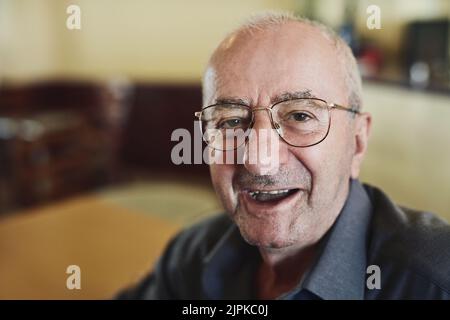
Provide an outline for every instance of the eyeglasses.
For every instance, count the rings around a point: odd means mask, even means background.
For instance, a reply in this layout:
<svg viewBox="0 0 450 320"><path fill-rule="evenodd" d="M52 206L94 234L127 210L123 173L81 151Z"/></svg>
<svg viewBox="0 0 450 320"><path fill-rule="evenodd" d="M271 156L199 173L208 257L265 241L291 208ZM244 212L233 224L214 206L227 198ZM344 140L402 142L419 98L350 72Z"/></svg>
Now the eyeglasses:
<svg viewBox="0 0 450 320"><path fill-rule="evenodd" d="M289 145L297 147L309 147L320 143L326 138L329 132L331 124L331 110L336 109L350 112L354 114L360 114L356 108L350 108L332 103L328 103L324 100L317 98L298 98L278 102L269 107L263 108L252 108L243 104L234 103L216 104L208 106L199 112L195 112L195 116L200 120L201 129L204 141L211 147L215 149L224 151L237 149L246 142L248 135L254 124L254 114L258 111L267 111L273 128L277 131L278 135Z"/></svg>

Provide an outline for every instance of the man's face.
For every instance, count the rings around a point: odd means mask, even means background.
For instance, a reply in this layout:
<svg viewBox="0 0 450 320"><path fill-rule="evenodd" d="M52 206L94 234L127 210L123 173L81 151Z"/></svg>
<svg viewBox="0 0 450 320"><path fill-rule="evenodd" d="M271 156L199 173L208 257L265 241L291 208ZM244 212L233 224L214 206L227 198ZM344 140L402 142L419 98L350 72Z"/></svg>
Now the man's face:
<svg viewBox="0 0 450 320"><path fill-rule="evenodd" d="M242 235L249 243L266 248L283 248L309 245L320 239L336 219L346 199L355 151L355 121L350 114L344 111L332 110L331 115L331 127L327 138L317 145L305 148L292 147L280 139L279 148L279 163L274 165L267 171L267 167L259 163L229 164L211 164L210 169L213 185L225 208L240 229ZM346 106L348 93L345 83L342 64L331 41L310 26L291 23L263 31L231 37L222 44L207 72L205 105L212 104L221 99L236 98L247 100L252 108L269 107L276 96L286 93L305 91L318 98ZM253 130L272 129L268 112L255 112ZM255 199L251 196L254 191L270 192L290 190L280 198L268 200L275 196L260 196ZM252 151L247 147L244 158L248 160Z"/></svg>

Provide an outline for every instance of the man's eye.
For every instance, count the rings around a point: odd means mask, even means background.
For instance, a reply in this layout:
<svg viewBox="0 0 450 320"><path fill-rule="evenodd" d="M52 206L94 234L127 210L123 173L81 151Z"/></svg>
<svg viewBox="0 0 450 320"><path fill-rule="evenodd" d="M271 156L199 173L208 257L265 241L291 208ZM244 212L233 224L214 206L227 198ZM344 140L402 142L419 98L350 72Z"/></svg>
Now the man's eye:
<svg viewBox="0 0 450 320"><path fill-rule="evenodd" d="M219 128L224 129L231 129L239 127L242 125L242 120L238 118L234 118L232 119L228 119L223 121L219 124Z"/></svg>
<svg viewBox="0 0 450 320"><path fill-rule="evenodd" d="M313 118L308 114L304 112L294 112L290 114L289 114L288 118L289 120L293 120L299 122L305 122Z"/></svg>

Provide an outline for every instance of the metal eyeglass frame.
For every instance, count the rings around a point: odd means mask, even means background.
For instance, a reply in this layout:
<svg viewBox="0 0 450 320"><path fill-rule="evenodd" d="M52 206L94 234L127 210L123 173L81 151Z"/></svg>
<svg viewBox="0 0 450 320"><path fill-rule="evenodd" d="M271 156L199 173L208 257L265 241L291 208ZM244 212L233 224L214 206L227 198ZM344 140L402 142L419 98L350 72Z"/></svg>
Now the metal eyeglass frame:
<svg viewBox="0 0 450 320"><path fill-rule="evenodd" d="M201 126L202 121L201 117L204 111L209 108L222 105L234 105L243 107L249 109L252 116L249 124L248 129L252 129L254 124L254 113L257 111L268 111L270 120L272 125L272 128L276 130L279 136L283 141L289 145L294 147L305 148L310 147L316 145L320 143L326 139L329 133L331 125L331 110L336 109L345 111L350 112L356 115L361 113L356 107L349 108L335 103L329 103L325 100L318 98L296 98L294 99L288 99L277 102L268 107L252 108L246 104L238 103L219 103L207 106L200 111L195 112L194 116L198 118L200 123L200 128L202 136L204 135L202 125ZM283 137L279 131L280 127L278 123L273 120L272 110L276 105L290 101L295 101L298 100L315 100L320 101L326 104L328 112L328 126L327 131L323 138L317 142L304 146L298 146L290 143ZM236 148L228 150L229 151L235 150L241 146L237 146ZM209 146L208 141L204 140L207 145Z"/></svg>

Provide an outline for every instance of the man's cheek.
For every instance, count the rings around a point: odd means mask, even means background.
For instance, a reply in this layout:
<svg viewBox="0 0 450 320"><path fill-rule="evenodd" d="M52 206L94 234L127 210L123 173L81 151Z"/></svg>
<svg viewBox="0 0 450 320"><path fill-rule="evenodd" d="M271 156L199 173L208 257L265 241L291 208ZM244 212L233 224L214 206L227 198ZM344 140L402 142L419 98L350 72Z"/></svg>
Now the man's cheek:
<svg viewBox="0 0 450 320"><path fill-rule="evenodd" d="M232 185L233 177L233 173L234 171L231 165L220 165L214 164L216 165L210 165L210 171L214 189L221 199L225 206L229 206L232 204L229 202L235 202L235 197L234 190Z"/></svg>

